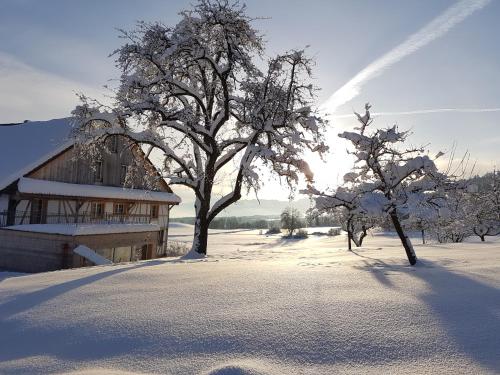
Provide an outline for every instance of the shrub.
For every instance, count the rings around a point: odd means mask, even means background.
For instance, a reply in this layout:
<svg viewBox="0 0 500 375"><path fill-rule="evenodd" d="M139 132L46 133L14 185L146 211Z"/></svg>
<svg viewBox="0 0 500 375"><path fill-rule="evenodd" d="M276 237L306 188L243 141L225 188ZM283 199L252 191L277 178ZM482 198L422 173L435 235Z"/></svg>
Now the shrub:
<svg viewBox="0 0 500 375"><path fill-rule="evenodd" d="M287 207L281 214L281 224L282 228L287 230L289 238L293 236L294 231L300 228L304 225L301 215L300 211L292 207Z"/></svg>
<svg viewBox="0 0 500 375"><path fill-rule="evenodd" d="M268 235L279 234L281 233L281 229L278 227L271 227L271 229L270 227L266 233Z"/></svg>
<svg viewBox="0 0 500 375"><path fill-rule="evenodd" d="M189 249L189 247L186 243L177 241L169 241L165 252L165 257L173 257L182 256L188 253Z"/></svg>
<svg viewBox="0 0 500 375"><path fill-rule="evenodd" d="M327 233L328 236L336 236L340 235L341 229L339 228L330 228Z"/></svg>
<svg viewBox="0 0 500 375"><path fill-rule="evenodd" d="M299 239L303 239L308 238L308 234L307 230L303 229L299 229L293 237L294 238Z"/></svg>

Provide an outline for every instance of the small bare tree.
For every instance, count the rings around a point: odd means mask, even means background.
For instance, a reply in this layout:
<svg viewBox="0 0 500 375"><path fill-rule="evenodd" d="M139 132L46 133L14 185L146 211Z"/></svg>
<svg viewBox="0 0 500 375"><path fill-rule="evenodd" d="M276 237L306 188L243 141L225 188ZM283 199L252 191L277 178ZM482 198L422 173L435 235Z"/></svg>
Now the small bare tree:
<svg viewBox="0 0 500 375"><path fill-rule="evenodd" d="M417 258L410 240L401 224L401 218L415 203L425 199L425 193L436 190L438 173L434 162L424 153L424 148L408 148L404 145L409 135L408 131L399 131L396 125L385 129L380 129L369 132L372 121L370 113L370 105L366 103L364 116L355 113L361 126L354 132L343 132L338 136L351 142L354 149L352 153L356 158L356 166L350 174L349 178L356 187L363 193L362 206L366 211L389 215L393 225L401 241L411 266L417 263Z"/></svg>
<svg viewBox="0 0 500 375"><path fill-rule="evenodd" d="M292 207L287 207L281 214L281 227L287 230L287 237L291 237L296 230L301 228L304 223L300 211Z"/></svg>
<svg viewBox="0 0 500 375"><path fill-rule="evenodd" d="M439 211L437 222L432 231L440 243L451 242L459 243L469 236L473 235L474 217L472 213L471 201L467 191L461 183L455 183L446 193L446 200L444 205Z"/></svg>
<svg viewBox="0 0 500 375"><path fill-rule="evenodd" d="M363 241L367 234L369 229L375 226L374 216L373 218L363 206L363 200L365 192L354 186L342 186L337 189L331 194L309 190L316 196L315 200L317 213L332 213L337 219L343 230L347 232L348 244L348 250L352 250L352 241L358 247L362 246ZM351 174L347 174L344 179L347 180Z"/></svg>
<svg viewBox="0 0 500 375"><path fill-rule="evenodd" d="M473 233L476 235L484 242L486 236L495 236L500 234L500 179L496 171L492 171L494 172L483 177L487 182L484 186L478 186L474 185L475 189L469 192L470 205L471 209L471 213L474 219L473 226Z"/></svg>

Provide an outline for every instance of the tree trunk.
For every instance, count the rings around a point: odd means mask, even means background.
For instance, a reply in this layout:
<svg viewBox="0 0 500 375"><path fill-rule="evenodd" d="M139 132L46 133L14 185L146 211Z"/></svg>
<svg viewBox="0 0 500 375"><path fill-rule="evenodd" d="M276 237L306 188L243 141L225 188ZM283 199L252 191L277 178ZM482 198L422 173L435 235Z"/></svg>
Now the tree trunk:
<svg viewBox="0 0 500 375"><path fill-rule="evenodd" d="M356 246L357 247L361 247L364 239L365 238L367 234L367 230L365 226L362 226L362 229L357 238L355 232L352 237L352 238Z"/></svg>
<svg viewBox="0 0 500 375"><path fill-rule="evenodd" d="M417 261L417 258L410 240L405 233L401 225L397 216L397 212L395 210L389 214L392 221L395 229L401 241L404 248L409 261L410 265L415 265Z"/></svg>
<svg viewBox="0 0 500 375"><path fill-rule="evenodd" d="M210 222L208 219L208 214L210 206L210 202L204 201L197 199L195 205L196 217L195 221L194 236L191 251L200 254L206 255L207 251L208 235L208 231Z"/></svg>
<svg viewBox="0 0 500 375"><path fill-rule="evenodd" d="M353 234L351 228L351 218L347 219L347 225L346 227L348 236L348 250L351 251L352 251L352 238Z"/></svg>
<svg viewBox="0 0 500 375"><path fill-rule="evenodd" d="M206 255L207 251L208 235L209 223L206 218L197 218L195 224L194 237L191 251L194 251L200 254Z"/></svg>
<svg viewBox="0 0 500 375"><path fill-rule="evenodd" d="M478 236L481 240L481 242L485 242L485 237L489 232L489 230L488 229L485 233L480 227L480 229L476 229L476 227L473 227L473 233Z"/></svg>
<svg viewBox="0 0 500 375"><path fill-rule="evenodd" d="M361 235L359 238L358 242L357 247L361 247L364 239L365 237L365 235Z"/></svg>

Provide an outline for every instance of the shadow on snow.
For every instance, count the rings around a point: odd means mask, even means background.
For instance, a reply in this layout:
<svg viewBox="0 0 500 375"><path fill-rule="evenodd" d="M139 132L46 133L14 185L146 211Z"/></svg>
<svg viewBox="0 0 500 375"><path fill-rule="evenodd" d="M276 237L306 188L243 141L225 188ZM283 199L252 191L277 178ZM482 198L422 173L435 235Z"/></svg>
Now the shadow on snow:
<svg viewBox="0 0 500 375"><path fill-rule="evenodd" d="M3 338L15 338L14 342L1 342L0 361L16 359L45 354L75 360L74 366L78 366L77 361L99 359L116 356L145 353L161 345L162 356L183 356L198 353L211 353L244 352L245 348L259 351L281 342L280 354L313 363L337 361L337 349L342 348L342 358L356 358L361 361L388 361L411 355L411 347L408 353L401 353L401 347L378 353L380 344L368 342L347 346L349 338L331 336L335 331L328 331L328 312L322 304L318 304L317 317L307 317L315 323L309 324L289 342L276 332L277 336L263 337L262 347L253 347L247 340L255 329L250 320L248 326L242 325L238 329L242 336L203 336L202 343L195 337L182 336L176 327L167 323L160 343L155 335L143 334L138 336L108 327L102 332L73 324L70 315L64 324L55 324L49 327L31 327L23 317L18 315L70 291L134 269L168 263L180 263L178 259L143 262L132 266L119 267L9 298L0 305L0 329ZM500 368L500 358L497 353L500 346L500 291L496 288L454 272L432 261L420 260L416 267L388 264L379 259L367 257L359 253L352 252L365 259L364 266L357 267L371 273L380 283L389 288L406 288L410 286L394 283L388 275L396 273L405 273L426 283L430 289L418 296L432 311L456 346L466 355L479 364L495 371ZM208 317L200 320L199 324L216 324ZM285 320L275 323L285 328L287 324ZM310 337L316 337L313 345L308 341ZM324 349L328 355L321 353L320 347ZM425 353L414 353L417 358ZM325 301L302 301L306 303ZM373 353L381 354L374 358Z"/></svg>
<svg viewBox="0 0 500 375"><path fill-rule="evenodd" d="M353 250L354 255L367 259L364 266L355 267L370 272L376 280L385 286L392 288L401 287L402 285L395 285L388 276L395 273L405 273L424 282L428 285L430 292L425 292L418 296L435 314L442 326L460 350L467 356L481 365L495 371L500 370L500 289L475 280L467 276L453 272L435 262L420 259L415 267L388 264L379 259L365 256Z"/></svg>

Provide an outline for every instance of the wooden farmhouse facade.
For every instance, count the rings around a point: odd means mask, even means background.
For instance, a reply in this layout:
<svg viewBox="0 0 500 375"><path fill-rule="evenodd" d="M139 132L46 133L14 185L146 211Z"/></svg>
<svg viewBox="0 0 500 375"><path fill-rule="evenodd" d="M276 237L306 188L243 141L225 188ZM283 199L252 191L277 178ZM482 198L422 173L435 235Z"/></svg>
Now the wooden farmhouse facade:
<svg viewBox="0 0 500 375"><path fill-rule="evenodd" d="M99 264L149 259L164 255L167 247L169 218L172 207L180 203L180 199L161 177L139 146L119 135L110 136L104 145L95 146L91 157L79 149L70 136L71 130L71 119L59 119L43 122L28 122L21 124L0 126L0 269L16 270L26 272L37 272Z"/></svg>

